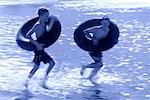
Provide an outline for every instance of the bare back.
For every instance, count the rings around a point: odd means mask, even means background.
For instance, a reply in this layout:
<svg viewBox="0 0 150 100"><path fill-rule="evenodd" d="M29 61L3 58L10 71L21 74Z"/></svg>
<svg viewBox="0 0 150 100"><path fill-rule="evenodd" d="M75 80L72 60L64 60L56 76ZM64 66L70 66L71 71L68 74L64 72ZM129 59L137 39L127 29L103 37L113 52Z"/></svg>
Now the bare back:
<svg viewBox="0 0 150 100"><path fill-rule="evenodd" d="M89 33L92 33L93 35L94 36L90 37L93 42L94 45L98 45L99 44L99 40L103 39L104 38L108 35L109 31L109 28L108 27L104 27L100 26L101 27L95 27L88 29L84 31L87 36L89 36Z"/></svg>
<svg viewBox="0 0 150 100"><path fill-rule="evenodd" d="M106 37L108 35L109 29L110 28L105 28L105 29L101 27L95 29L95 33L93 35L94 38L98 40L99 40Z"/></svg>

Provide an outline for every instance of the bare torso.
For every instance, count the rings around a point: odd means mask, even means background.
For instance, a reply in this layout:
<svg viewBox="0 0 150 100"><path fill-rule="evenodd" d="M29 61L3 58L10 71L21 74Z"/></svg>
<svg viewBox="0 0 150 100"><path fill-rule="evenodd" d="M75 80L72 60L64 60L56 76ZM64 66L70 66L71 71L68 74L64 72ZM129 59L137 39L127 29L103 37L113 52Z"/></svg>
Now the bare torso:
<svg viewBox="0 0 150 100"><path fill-rule="evenodd" d="M44 22L40 22L40 21L36 24L35 25L28 33L26 36L29 40L30 38L31 43L32 43L39 49L37 50L41 50L44 48L42 46L46 45L44 44L40 44L36 41L35 40L43 35L45 32L50 31L53 26L54 23L56 19L56 17L51 16L48 18L51 18L50 22L47 23L47 24ZM36 38L33 38L33 34L34 36Z"/></svg>
<svg viewBox="0 0 150 100"><path fill-rule="evenodd" d="M95 27L88 29L87 29L84 31L87 36L89 36L90 32L91 33L94 35L91 37L91 41L92 40L94 45L98 45L99 44L99 40L100 40L104 38L108 35L109 31L109 28L107 27L103 28L105 27L100 26L99 27Z"/></svg>
<svg viewBox="0 0 150 100"><path fill-rule="evenodd" d="M108 35L109 31L109 28L105 28L105 29L101 27L96 29L95 28L95 33L93 33L93 38L97 39L98 41L102 39L103 38L104 38Z"/></svg>
<svg viewBox="0 0 150 100"><path fill-rule="evenodd" d="M35 29L36 37L38 38L42 36L46 31L46 25L44 24L37 24Z"/></svg>

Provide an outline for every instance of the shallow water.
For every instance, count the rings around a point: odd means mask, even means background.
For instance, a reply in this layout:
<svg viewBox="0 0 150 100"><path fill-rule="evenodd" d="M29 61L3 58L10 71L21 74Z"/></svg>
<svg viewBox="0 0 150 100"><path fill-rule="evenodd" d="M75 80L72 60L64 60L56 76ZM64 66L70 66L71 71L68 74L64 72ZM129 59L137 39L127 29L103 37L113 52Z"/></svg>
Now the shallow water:
<svg viewBox="0 0 150 100"><path fill-rule="evenodd" d="M146 7L150 7L150 1L146 0L127 0L121 1L123 0L91 0L93 1L89 0L1 0L0 3L0 5L8 5L23 4L47 4L59 2L58 6L64 7L67 8L71 8L83 10L90 10L104 8L131 8Z"/></svg>
<svg viewBox="0 0 150 100"><path fill-rule="evenodd" d="M57 42L46 50L54 59L56 61L56 65L52 71L49 76L48 85L52 90L47 90L43 89L39 86L42 79L47 66L48 65L41 64L40 70L36 73L31 82L29 88L30 92L35 96L30 100L38 100L37 97L41 100L47 100L44 98L53 98L53 100L117 100L150 100L150 72L149 68L150 54L150 24L149 20L150 16L148 14L150 10L149 8L126 8L102 9L98 8L90 10L85 9L85 6L80 5L80 7L68 7L66 4L69 2L61 1L54 4L52 3L43 5L49 8L52 14L56 15L62 24L62 33L60 37ZM16 35L19 29L27 20L36 16L37 8L43 4L27 4L25 5L14 5L0 6L0 100L4 100L5 99L10 100L24 90L23 83L32 67L33 53L22 49L18 47L15 41ZM101 84L100 86L95 86L85 79L89 74L91 70L90 69L86 71L86 75L82 78L79 73L81 65L90 63L92 60L87 53L76 46L73 39L73 33L75 28L82 22L89 19L96 18L101 18L103 15L107 15L118 25L120 30L120 34L119 43L115 47L108 51L104 52L103 56L104 62L104 66L99 72L97 76L97 82ZM73 0L72 2L68 1L72 3L77 2Z"/></svg>

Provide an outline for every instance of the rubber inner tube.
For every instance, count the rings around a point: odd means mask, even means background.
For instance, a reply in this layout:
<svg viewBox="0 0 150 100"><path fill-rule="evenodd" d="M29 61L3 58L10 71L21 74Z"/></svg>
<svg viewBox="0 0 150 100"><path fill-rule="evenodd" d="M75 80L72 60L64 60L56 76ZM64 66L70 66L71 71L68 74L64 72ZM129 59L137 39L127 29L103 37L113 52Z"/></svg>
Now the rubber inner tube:
<svg viewBox="0 0 150 100"><path fill-rule="evenodd" d="M110 30L107 36L99 41L99 45L95 46L94 44L93 46L92 40L87 39L87 38L84 33L83 31L88 28L90 28L94 26L100 26L101 24L102 19L91 19L93 20L89 20L82 23L75 29L74 34L74 40L77 45L82 49L89 52L94 52L105 51L111 48L116 44L118 43L119 33L119 29L116 24L114 24L111 20L110 23L109 28Z"/></svg>
<svg viewBox="0 0 150 100"><path fill-rule="evenodd" d="M17 34L16 41L19 47L21 47L21 48L29 51L33 51L36 50L35 44L34 46L30 41L30 40L25 37L26 35L32 28L37 22L39 19L40 18L36 17L26 22L19 30ZM60 20L56 20L54 23L53 27L52 28L49 32L45 32L42 36L37 39L36 41L39 43L45 44L44 48L46 48L50 46L54 43L56 42L56 41L59 37L61 33L61 25L59 21Z"/></svg>

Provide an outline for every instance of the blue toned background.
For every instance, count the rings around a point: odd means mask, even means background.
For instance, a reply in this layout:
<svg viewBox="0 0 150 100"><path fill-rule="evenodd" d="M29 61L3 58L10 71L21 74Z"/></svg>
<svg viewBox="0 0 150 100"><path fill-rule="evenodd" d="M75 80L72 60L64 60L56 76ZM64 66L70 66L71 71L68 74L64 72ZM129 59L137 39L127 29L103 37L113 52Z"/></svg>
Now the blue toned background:
<svg viewBox="0 0 150 100"><path fill-rule="evenodd" d="M29 87L30 91L34 94L33 100L49 100L46 98L50 98L53 100L99 100L100 98L103 100L150 100L150 56L150 14L150 1L146 0L101 0L31 0L1 0L0 3L0 100L10 100L24 89L23 84L27 76L33 65L32 60L34 55L33 52L30 52L23 50L17 46L15 39L16 39L16 35L20 27L28 20L36 16L37 9L42 6L46 6L50 11L50 13L58 17L58 18L62 24L62 33L57 42L50 47L46 49L47 53L52 56L56 63L56 65L52 71L49 76L48 84L51 88L51 90L42 89L39 85L44 75L47 65L41 64L40 70L36 73L31 82ZM102 92L96 93L97 87L92 85L89 81L82 78L79 73L82 64L87 64L92 62L92 60L87 53L75 45L73 38L73 34L74 30L80 23L93 18L100 18L104 15L108 15L118 26L120 30L120 34L119 43L113 48L103 53L104 64L103 68L98 72L97 78L97 82L101 84L99 88ZM84 78L88 76L91 70L90 69L86 71Z"/></svg>

